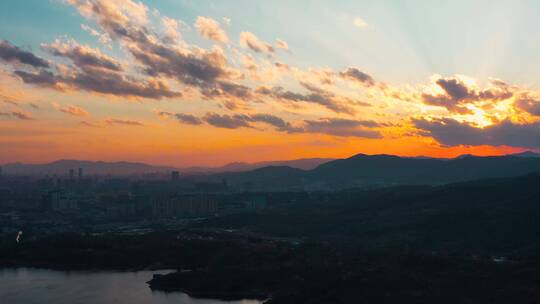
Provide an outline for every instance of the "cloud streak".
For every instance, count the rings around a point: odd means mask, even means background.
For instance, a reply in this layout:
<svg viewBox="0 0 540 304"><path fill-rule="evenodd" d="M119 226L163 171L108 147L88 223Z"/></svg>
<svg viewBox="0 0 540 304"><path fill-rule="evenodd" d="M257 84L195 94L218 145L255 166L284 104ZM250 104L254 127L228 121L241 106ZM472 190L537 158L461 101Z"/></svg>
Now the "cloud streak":
<svg viewBox="0 0 540 304"><path fill-rule="evenodd" d="M227 43L229 39L227 35L220 25L219 22L209 17L198 16L194 26L198 29L200 35L205 38L218 42L223 43Z"/></svg>
<svg viewBox="0 0 540 304"><path fill-rule="evenodd" d="M477 127L449 118L430 120L423 119L413 119L412 121L416 128L422 131L423 135L432 137L444 146L456 146L460 145L475 146L481 145L502 146L510 146L528 148L540 148L540 122L521 124L517 124L507 119L499 123L482 128Z"/></svg>
<svg viewBox="0 0 540 304"><path fill-rule="evenodd" d="M305 130L312 133L319 133L337 136L354 137L358 137L376 139L382 138L381 132L374 130L369 129L380 126L378 124L372 121L368 121L334 118L324 118L317 120L306 120Z"/></svg>
<svg viewBox="0 0 540 304"><path fill-rule="evenodd" d="M530 114L536 116L540 116L540 101L534 99L527 96L517 99L515 105L517 108Z"/></svg>
<svg viewBox="0 0 540 304"><path fill-rule="evenodd" d="M109 118L110 119L106 119L105 122L106 123L110 125L117 125L136 126L144 126L144 124L138 121L125 119Z"/></svg>
<svg viewBox="0 0 540 304"><path fill-rule="evenodd" d="M106 70L97 69L90 72L87 71L75 72L65 75L58 75L46 70L41 70L37 72L30 72L19 70L13 72L26 83L59 90L71 89L126 97L138 97L156 99L178 97L182 95L180 92L173 91L166 83L160 80L151 78L145 81Z"/></svg>
<svg viewBox="0 0 540 304"><path fill-rule="evenodd" d="M73 40L66 42L62 42L58 40L51 44L42 44L42 48L53 55L70 59L74 65L84 71L92 72L96 69L104 69L114 71L121 71L122 69L121 64L114 59L104 54L97 49L82 45L79 44Z"/></svg>
<svg viewBox="0 0 540 304"><path fill-rule="evenodd" d="M60 111L67 114L74 116L80 117L84 117L89 115L89 112L86 110L80 107L72 105L68 105L64 107L60 107L59 110Z"/></svg>
<svg viewBox="0 0 540 304"><path fill-rule="evenodd" d="M33 120L33 118L31 114L26 112L24 112L20 110L15 110L11 112L11 116L12 115L21 120Z"/></svg>
<svg viewBox="0 0 540 304"><path fill-rule="evenodd" d="M275 51L274 47L270 44L259 39L257 36L250 32L244 31L246 32L241 32L240 37L240 46L244 48L248 48L258 53L271 53L275 52ZM285 44L281 43L281 47L286 46L286 42Z"/></svg>
<svg viewBox="0 0 540 304"><path fill-rule="evenodd" d="M336 113L353 114L355 113L354 108L337 99L335 95L326 91L307 86L312 92L307 94L296 93L285 89L282 87L272 87L274 88L259 87L256 92L264 96L269 96L283 101L312 103L320 105Z"/></svg>
<svg viewBox="0 0 540 304"><path fill-rule="evenodd" d="M156 113L161 117L174 117L181 123L193 125L199 125L203 123L219 128L230 129L248 128L255 129L258 127L254 124L261 123L272 127L277 131L291 134L302 133L315 133L324 134L341 137L354 137L369 138L373 139L382 138L382 134L378 131L373 129L381 127L377 122L366 120L359 120L336 118L323 118L316 120L305 120L296 124L292 124L277 116L270 114L259 113L251 114L221 114L209 112L200 118L190 114L180 113L174 113L162 111Z"/></svg>
<svg viewBox="0 0 540 304"><path fill-rule="evenodd" d="M472 104L479 101L483 101L496 102L511 98L514 94L506 87L499 87L501 86L480 90L469 86L463 81L456 77L451 77L447 78L438 78L435 82L443 91L445 93L436 95L426 93L422 95L422 99L425 104L446 108L450 113L468 114L472 114L472 111L465 106L468 104Z"/></svg>
<svg viewBox="0 0 540 304"><path fill-rule="evenodd" d="M375 81L374 80L370 75L363 72L356 68L352 67L350 67L344 71L340 72L340 76L345 79L358 83L365 86L371 86L375 85Z"/></svg>
<svg viewBox="0 0 540 304"><path fill-rule="evenodd" d="M49 63L43 59L35 55L31 52L25 51L18 47L13 45L9 42L5 40L0 40L0 59L6 62L23 64L38 68L49 68Z"/></svg>

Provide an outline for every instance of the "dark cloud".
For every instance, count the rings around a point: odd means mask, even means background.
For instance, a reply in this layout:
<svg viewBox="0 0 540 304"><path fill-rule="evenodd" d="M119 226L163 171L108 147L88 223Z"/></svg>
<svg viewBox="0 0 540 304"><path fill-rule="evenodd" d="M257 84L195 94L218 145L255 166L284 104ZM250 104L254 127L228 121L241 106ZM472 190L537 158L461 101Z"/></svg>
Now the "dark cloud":
<svg viewBox="0 0 540 304"><path fill-rule="evenodd" d="M211 112L200 118L190 114L176 113L161 111L162 112L157 112L158 116L165 117L175 116L181 123L196 125L201 124L205 122L213 126L221 128L235 129L241 127L254 128L253 123L264 123L273 126L279 131L291 133L303 131L301 130L303 129L294 127L288 122L277 116L269 114L238 114L232 115L211 113Z"/></svg>
<svg viewBox="0 0 540 304"><path fill-rule="evenodd" d="M229 100L231 99L223 101L223 106L227 109L233 111L238 110L240 107L239 103L238 103L233 100Z"/></svg>
<svg viewBox="0 0 540 304"><path fill-rule="evenodd" d="M472 97L467 87L461 82L456 79L439 79L435 82L445 91L450 98L457 101Z"/></svg>
<svg viewBox="0 0 540 304"><path fill-rule="evenodd" d="M116 73L103 70L98 72L88 73L76 73L75 75L63 78L62 81L72 87L77 89L106 94L110 94L119 96L136 97L141 97L155 99L177 97L182 96L180 92L172 91L167 84L160 80L150 79L147 81L143 81Z"/></svg>
<svg viewBox="0 0 540 304"><path fill-rule="evenodd" d="M73 43L69 44L56 44L44 45L44 49L55 55L69 58L73 63L80 70L65 76L57 75L48 70L42 69L37 72L18 71L14 72L26 83L47 87L57 88L66 86L75 89L122 96L128 96L158 99L182 96L181 93L173 91L162 81L151 78L145 81L126 76L119 73L122 69L120 63L96 50ZM215 59L216 55L200 58L171 49L159 44L148 38L146 31L137 31L133 29L122 31L115 26L108 24L117 31L119 36L126 37L138 43L128 48L132 54L143 65L146 72L150 77L162 75L173 78L185 84L199 87L205 97L226 97L247 98L250 94L250 89L245 86L216 79L226 74L223 68L215 64L220 61ZM137 34L131 33L134 30Z"/></svg>
<svg viewBox="0 0 540 304"><path fill-rule="evenodd" d="M147 81L143 81L122 75L122 74L105 70L95 70L91 72L78 72L65 76L56 75L51 72L45 70L41 70L35 73L23 71L15 71L15 74L19 76L25 83L51 88L68 87L72 89L129 97L140 97L156 99L176 97L182 96L180 92L172 91L163 81L151 79Z"/></svg>
<svg viewBox="0 0 540 304"><path fill-rule="evenodd" d="M273 93L273 89L266 86L260 86L256 88L255 92L259 94L266 95L272 95Z"/></svg>
<svg viewBox="0 0 540 304"><path fill-rule="evenodd" d="M148 35L148 30L142 25L146 23L147 19L147 8L141 3L130 1L79 0L66 0L67 3L77 8L82 15L88 18L95 19L102 29L112 38L120 39L125 37L135 40L140 40L144 38Z"/></svg>
<svg viewBox="0 0 540 304"><path fill-rule="evenodd" d="M203 121L199 118L195 116L190 114L176 113L174 115L177 120L182 123L194 125L199 125L203 123Z"/></svg>
<svg viewBox="0 0 540 304"><path fill-rule="evenodd" d="M269 114L246 114L224 115L220 115L213 113L207 113L203 119L208 123L212 125L217 127L228 128L237 128L241 127L254 128L254 125L251 123L264 123L275 127L277 131L292 133L297 132L301 132L303 129L294 127L288 122L277 116Z"/></svg>
<svg viewBox="0 0 540 304"><path fill-rule="evenodd" d="M163 76L174 79L186 85L197 87L205 98L233 98L245 100L251 97L251 89L246 86L228 81L230 74L227 70L227 61L220 52L206 53L201 56L196 56L192 54L187 54L150 41L149 43L141 44L130 48L131 53L144 67L146 74L153 76Z"/></svg>
<svg viewBox="0 0 540 304"><path fill-rule="evenodd" d="M435 96L427 94L423 94L422 97L423 103L434 106L442 107L446 108L449 112L461 114L471 114L474 112L461 104L461 101L452 99L447 96L441 95Z"/></svg>
<svg viewBox="0 0 540 304"><path fill-rule="evenodd" d="M188 52L169 47L152 38L149 31L145 26L138 24L126 23L115 14L113 14L103 7L101 3L91 3L95 16L102 27L110 36L116 39L129 42L128 49L138 62L142 64L146 73L151 76L156 76L161 75L175 79L185 84L202 88L208 91L215 87L215 83L217 78L226 76L226 72L221 65L226 63L225 59L216 60L216 54L209 53L205 53L201 56L197 56Z"/></svg>
<svg viewBox="0 0 540 304"><path fill-rule="evenodd" d="M513 93L508 90L508 88L505 88L501 91L500 91L489 89L481 91L477 93L477 100L487 100L498 101L507 99L512 97Z"/></svg>
<svg viewBox="0 0 540 304"><path fill-rule="evenodd" d="M245 96L245 93L225 83L218 82L218 78L226 78L228 74L225 70L226 60L218 51L206 52L198 49L197 55L185 50L181 50L162 44L141 21L144 9L143 4L131 3L129 7L103 1L68 0L69 3L77 7L84 16L95 20L110 37L123 43L126 48L142 66L147 75L151 77L163 76L175 79L187 85L198 87L205 92L218 92L224 95ZM37 74L21 71L17 74L27 83L45 86L53 86L57 83L63 83L76 89L92 91L123 96L135 96L149 98L173 97L180 96L180 92L174 92L167 87L164 82L150 79L146 82L135 79L116 73L121 70L121 64L95 50L77 45L64 45L52 44L43 46L55 55L70 58L75 66L82 70L70 76L56 76L48 71L41 71Z"/></svg>
<svg viewBox="0 0 540 304"><path fill-rule="evenodd" d="M363 72L356 68L351 67L346 70L342 72L340 72L340 76L346 79L361 83L362 84L367 86L371 86L375 85L375 82L373 78L369 75Z"/></svg>
<svg viewBox="0 0 540 304"><path fill-rule="evenodd" d="M300 102L304 102L315 103L325 107L337 113L354 114L355 110L351 107L336 99L332 93L321 90L312 90L312 92L308 94L301 94L286 90L281 87L265 88L267 87L259 87L256 92L263 95L271 96L275 98L289 101Z"/></svg>
<svg viewBox="0 0 540 304"><path fill-rule="evenodd" d="M315 85L304 81L300 81L300 85L305 88L311 92L320 94L324 94L328 95L329 93L323 89Z"/></svg>
<svg viewBox="0 0 540 304"><path fill-rule="evenodd" d="M466 104L481 101L490 101L494 102L507 99L513 96L513 94L508 87L503 85L499 82L494 83L497 87L484 90L477 90L470 88L460 80L456 78L441 78L436 81L437 85L442 88L445 93L441 95L422 94L422 99L425 104L442 107L446 108L450 112L462 114L472 114L472 111L465 106Z"/></svg>
<svg viewBox="0 0 540 304"><path fill-rule="evenodd" d="M19 70L14 72L18 76L26 83L46 87L54 87L57 83L57 79L55 75L51 72L45 70L41 70L37 72L28 72Z"/></svg>
<svg viewBox="0 0 540 304"><path fill-rule="evenodd" d="M228 67L227 60L220 47L216 47L210 51L206 51L199 48L195 51L174 47L162 42L153 35L151 30L147 28L146 22L140 22L143 18L138 15L146 15L138 3L134 10L139 12L136 18L129 18L128 14L134 14L122 6L103 1L69 0L68 2L78 8L82 15L96 20L101 27L111 38L123 42L126 48L142 67L146 74L153 77L160 76L174 79L186 85L198 88L205 98L230 98L245 99L250 97L250 89L244 86L230 82L231 74ZM199 16L197 28L204 33L205 37L221 41L226 41L226 37L220 31L219 25L213 19Z"/></svg>
<svg viewBox="0 0 540 304"><path fill-rule="evenodd" d="M5 40L0 40L0 59L1 59L7 62L16 62L28 65L39 68L48 68L49 66L48 62L43 59L38 57L31 52L25 51Z"/></svg>
<svg viewBox="0 0 540 304"><path fill-rule="evenodd" d="M198 125L202 124L203 122L201 119L193 115L189 114L179 113L175 113L164 111L157 111L156 114L161 117L164 118L174 117L180 122L185 124Z"/></svg>
<svg viewBox="0 0 540 304"><path fill-rule="evenodd" d="M540 101L528 97L524 97L517 100L515 101L514 105L519 109L528 113L532 115L539 116L540 116Z"/></svg>
<svg viewBox="0 0 540 304"><path fill-rule="evenodd" d="M12 73L22 79L24 83L56 89L62 89L67 88L120 96L131 97L142 97L155 99L177 97L181 96L181 92L176 92L170 89L166 83L158 79L150 78L146 80L142 80L126 76L119 72L121 69L119 63L93 49L81 47L77 45L65 46L56 45L46 46L44 48L51 51L56 55L61 55L71 59L80 70L76 70L67 75L59 75L45 69L48 65L40 64L31 60L36 56L29 56L30 52L24 52L2 40L0 50L7 44L10 48L18 50L26 55L19 60L25 60L24 62L41 68L35 72L31 72L23 70L17 70ZM14 55L5 55L10 53L5 52L2 58L11 59Z"/></svg>
<svg viewBox="0 0 540 304"><path fill-rule="evenodd" d="M234 129L238 128L243 127L251 128L252 127L249 123L251 119L246 115L241 114L229 115L225 114L221 115L216 113L207 113L202 119L209 124L213 126L221 128Z"/></svg>
<svg viewBox="0 0 540 304"><path fill-rule="evenodd" d="M305 120L305 130L306 132L327 134L337 136L363 137L366 138L382 138L382 135L378 131L369 129L379 126L377 122L371 121L354 120L337 118L323 118L325 119L313 120Z"/></svg>
<svg viewBox="0 0 540 304"><path fill-rule="evenodd" d="M47 51L56 56L68 58L79 68L83 70L87 70L91 71L92 69L99 68L115 71L121 71L122 67L120 63L112 58L103 54L98 50L85 46L79 45L73 41L66 43L55 42L55 43L48 45L42 45L42 48Z"/></svg>
<svg viewBox="0 0 540 304"><path fill-rule="evenodd" d="M202 59L190 54L184 54L166 47L152 43L147 45L140 45L139 48L130 48L131 52L138 61L144 65L146 73L152 76L160 75L164 75L168 77L174 78L185 84L201 87L210 87L213 82L219 77L225 74L225 71L220 67L213 64L206 60Z"/></svg>
<svg viewBox="0 0 540 304"><path fill-rule="evenodd" d="M301 130L303 129L296 127L292 126L289 122L287 122L281 118L274 115L268 114L252 114L254 115L250 115L251 120L255 122L262 122L273 126L279 131L290 133L294 133L303 131Z"/></svg>
<svg viewBox="0 0 540 304"><path fill-rule="evenodd" d="M252 97L252 92L250 88L246 86L229 82L223 81L216 81L213 85L201 87L201 92L204 97L209 99L219 97L233 97L244 100Z"/></svg>
<svg viewBox="0 0 540 304"><path fill-rule="evenodd" d="M443 118L429 121L424 119L413 119L414 126L421 130L423 135L432 137L444 146L452 146L465 145L472 146L483 145L500 146L504 145L509 146L529 148L540 148L540 123L520 124L516 124L508 119L496 124L482 128L475 127L464 122L460 122L449 118Z"/></svg>

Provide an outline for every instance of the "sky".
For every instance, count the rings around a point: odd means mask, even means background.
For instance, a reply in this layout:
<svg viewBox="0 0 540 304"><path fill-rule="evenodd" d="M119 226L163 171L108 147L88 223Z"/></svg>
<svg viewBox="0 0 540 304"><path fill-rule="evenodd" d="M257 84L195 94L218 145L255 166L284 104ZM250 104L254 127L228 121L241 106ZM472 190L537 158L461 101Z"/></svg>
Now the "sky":
<svg viewBox="0 0 540 304"><path fill-rule="evenodd" d="M540 152L540 40L536 34L539 1L316 1L48 0L0 1L0 163L21 162L41 163L62 159L133 161L179 166L217 166L236 161L250 162L318 157L341 158L360 153L411 156L453 157L463 154L498 155L529 150Z"/></svg>

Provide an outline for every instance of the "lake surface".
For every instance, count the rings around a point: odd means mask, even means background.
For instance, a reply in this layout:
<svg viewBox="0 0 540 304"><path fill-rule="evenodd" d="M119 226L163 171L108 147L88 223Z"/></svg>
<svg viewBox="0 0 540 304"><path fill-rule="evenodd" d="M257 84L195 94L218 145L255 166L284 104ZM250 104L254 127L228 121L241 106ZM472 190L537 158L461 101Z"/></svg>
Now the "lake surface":
<svg viewBox="0 0 540 304"><path fill-rule="evenodd" d="M153 273L166 273L167 271L112 272L95 272L73 271L69 272L27 268L19 268L17 269L6 269L0 270L0 302L14 304L86 304L107 303L130 304L167 304L171 303L180 304L220 304L224 303L239 304L258 304L262 302L255 300L248 300L228 302L224 301L204 299L194 299L181 292L168 293L153 291L146 284L152 277Z"/></svg>

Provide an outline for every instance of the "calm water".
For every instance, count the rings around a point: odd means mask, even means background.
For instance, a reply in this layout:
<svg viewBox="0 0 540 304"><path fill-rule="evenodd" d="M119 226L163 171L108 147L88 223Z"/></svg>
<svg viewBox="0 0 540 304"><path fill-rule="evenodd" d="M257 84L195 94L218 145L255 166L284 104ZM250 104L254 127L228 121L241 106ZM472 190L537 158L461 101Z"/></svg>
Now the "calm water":
<svg viewBox="0 0 540 304"><path fill-rule="evenodd" d="M8 269L0 270L0 302L14 304L92 304L99 303L140 304L166 304L170 303L181 304L218 304L222 303L241 304L259 304L259 301L249 300L230 302L212 300L194 299L181 292L169 293L151 291L146 282L151 279L153 273L165 273L153 271L127 272L67 272L38 269L20 268L18 269Z"/></svg>

